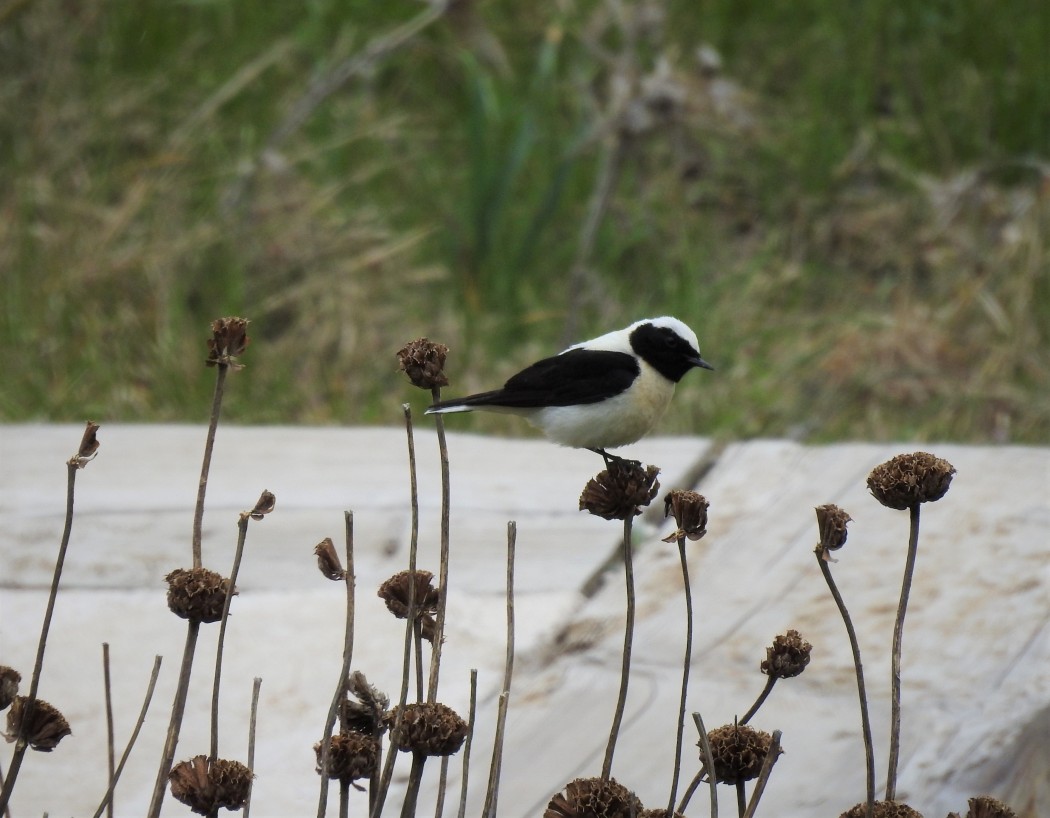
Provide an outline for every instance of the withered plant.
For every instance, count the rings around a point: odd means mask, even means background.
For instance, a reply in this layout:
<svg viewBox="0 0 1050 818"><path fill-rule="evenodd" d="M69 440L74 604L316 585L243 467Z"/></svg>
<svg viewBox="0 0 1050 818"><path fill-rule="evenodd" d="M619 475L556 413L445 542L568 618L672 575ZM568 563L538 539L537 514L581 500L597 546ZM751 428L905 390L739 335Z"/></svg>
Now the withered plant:
<svg viewBox="0 0 1050 818"><path fill-rule="evenodd" d="M655 497L659 489L658 475L659 468L651 465L644 468L639 463L618 458L607 458L607 467L587 483L580 497L579 504L580 509L608 520L620 519L623 523L622 551L625 573L626 597L626 613L624 643L622 655L620 687L604 758L601 777L604 781L610 779L613 757L623 717L630 677L635 617L635 583L634 579L632 531L633 520Z"/></svg>
<svg viewBox="0 0 1050 818"><path fill-rule="evenodd" d="M225 317L212 322L205 365L216 369L216 379L193 519L191 546L192 568L173 570L166 578L169 583L168 604L173 613L187 620L187 635L167 733L147 815L151 818L159 816L176 751L184 715L197 640L201 623L223 620L229 609L229 601L236 592L233 581L203 567L202 550L202 523L211 462L228 372L243 369L238 357L243 355L250 341L247 332L248 320L237 317ZM243 530L252 514L243 520L235 567L239 564L240 554L243 547ZM214 751L207 759L205 771L209 774L216 769ZM221 658L221 641L214 680L217 692ZM213 715L212 729L214 746L217 742L217 724ZM194 775L200 774L199 766L193 766ZM185 774L180 774L180 782L185 783Z"/></svg>
<svg viewBox="0 0 1050 818"><path fill-rule="evenodd" d="M873 469L866 482L873 496L885 506L892 509L909 511L910 529L906 560L894 630L891 660L891 729L886 794L886 801L894 801L896 792L896 783L900 744L901 716L901 658L904 623L915 565L918 546L920 508L923 503L937 501L947 492L956 470L946 461L924 451L897 456Z"/></svg>
<svg viewBox="0 0 1050 818"><path fill-rule="evenodd" d="M67 485L65 521L38 643L35 660L27 696L16 698L12 695L11 709L8 714L8 734L15 744L7 775L0 790L0 812L6 812L26 750L31 747L36 750L51 751L70 730L68 723L52 705L39 701L36 697L43 665L46 645L72 530L76 476L97 454L100 445L97 438L98 424L88 421L78 449L67 462ZM9 668L3 683L9 689L12 685L16 688L21 675Z"/></svg>

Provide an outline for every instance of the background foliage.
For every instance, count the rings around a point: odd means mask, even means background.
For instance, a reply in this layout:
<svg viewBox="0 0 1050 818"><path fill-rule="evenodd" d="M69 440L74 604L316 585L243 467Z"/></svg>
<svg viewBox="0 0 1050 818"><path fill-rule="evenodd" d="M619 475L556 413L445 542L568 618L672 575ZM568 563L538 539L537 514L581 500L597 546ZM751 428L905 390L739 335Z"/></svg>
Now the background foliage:
<svg viewBox="0 0 1050 818"><path fill-rule="evenodd" d="M0 12L0 220L2 419L201 420L211 386L202 366L208 321L230 313L252 318L249 368L227 409L242 422L397 422L409 390L396 372L395 349L421 334L450 344L450 395L491 386L537 356L644 315L673 313L693 325L716 372L687 377L662 431L745 436L1046 442L1050 434L1050 60L1050 10L1034 0L941 2L800 0L789 5L720 0L415 3L354 0L262 3L251 0L9 0ZM519 422L483 417L461 420L465 428L524 431Z"/></svg>

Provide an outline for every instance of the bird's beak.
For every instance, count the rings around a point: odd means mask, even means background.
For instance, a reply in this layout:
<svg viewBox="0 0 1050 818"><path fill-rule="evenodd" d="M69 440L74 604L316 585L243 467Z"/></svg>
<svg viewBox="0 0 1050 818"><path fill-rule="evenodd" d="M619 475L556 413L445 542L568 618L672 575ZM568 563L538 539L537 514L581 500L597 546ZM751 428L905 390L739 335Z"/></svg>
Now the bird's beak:
<svg viewBox="0 0 1050 818"><path fill-rule="evenodd" d="M716 369L710 364L698 356L689 360L694 366L710 370Z"/></svg>

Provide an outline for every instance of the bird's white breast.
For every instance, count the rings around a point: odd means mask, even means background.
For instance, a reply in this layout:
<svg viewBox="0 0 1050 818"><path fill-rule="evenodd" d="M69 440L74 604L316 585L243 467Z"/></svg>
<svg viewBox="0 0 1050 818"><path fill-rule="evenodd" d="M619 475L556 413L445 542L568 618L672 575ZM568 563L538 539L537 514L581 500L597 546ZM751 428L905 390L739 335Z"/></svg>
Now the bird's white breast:
<svg viewBox="0 0 1050 818"><path fill-rule="evenodd" d="M543 431L547 437L559 444L579 448L613 448L633 443L648 433L665 411L674 393L675 385L642 360L639 376L629 389L612 398L593 404L542 408L525 417Z"/></svg>

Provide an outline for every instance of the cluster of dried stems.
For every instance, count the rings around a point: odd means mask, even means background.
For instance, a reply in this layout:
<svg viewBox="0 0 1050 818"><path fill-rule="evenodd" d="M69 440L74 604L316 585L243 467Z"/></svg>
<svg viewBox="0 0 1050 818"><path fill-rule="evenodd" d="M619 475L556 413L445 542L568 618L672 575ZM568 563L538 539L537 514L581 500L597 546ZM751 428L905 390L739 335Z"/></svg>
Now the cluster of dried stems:
<svg viewBox="0 0 1050 818"><path fill-rule="evenodd" d="M403 407L408 445L412 526L407 569L388 579L378 590L392 614L405 620L402 682L396 706L353 667L355 592L353 514L345 511L345 569L331 538L315 547L321 574L346 586L346 618L343 656L316 753L320 782L317 816L326 815L330 779L339 782L338 814L349 815L350 789L367 780L369 817L379 818L385 806L397 757L411 754L411 768L399 811L403 818L416 815L424 765L431 756L441 758L435 815L442 815L450 757L463 750L458 816L465 816L476 710L477 670L470 671L470 711L466 721L438 700L450 562L449 457L440 415L436 427L442 490L439 572L436 588L431 573L417 567L419 520L414 432L408 404ZM683 815L701 783L708 783L711 816L718 816L718 783L733 787L739 817L753 817L780 752L781 731L763 732L748 725L779 680L800 675L809 664L811 647L794 629L776 637L759 666L768 679L753 704L733 722L708 731L698 711L691 714L698 733L698 770L678 799L691 667L694 619L686 545L707 535L708 501L695 491L674 489L665 495L665 512L677 527L664 541L677 543L682 570L686 632L673 766L666 805L646 809L636 795L613 778L612 769L630 681L635 604L632 521L659 493L658 468L614 458L585 486L579 500L580 510L622 523L622 551L626 588L626 620L620 684L600 775L572 780L550 799L544 818L621 818ZM275 508L275 496L264 490L253 507L239 514L236 552L229 578L203 568L201 526L211 458L227 374L242 368L238 361L248 345L247 320L226 317L213 322L207 362L217 374L192 529L192 568L169 573L168 607L188 622L186 643L148 815L155 818L168 791L198 814L214 816L223 808L249 813L253 778L255 718L261 680L254 682L246 764L218 757L218 703L225 631L250 520L260 521ZM891 743L884 801L875 801L874 756L859 647L853 625L830 572L831 553L845 545L850 515L835 505L818 506L817 562L844 620L855 662L866 760L867 797L843 816L919 815L895 799L901 723L900 674L903 627L916 557L921 504L942 498L956 470L949 463L924 452L898 456L872 470L867 482L872 495L887 507L910 511L911 529L892 648ZM97 424L89 422L78 450L68 462L67 515L27 697L16 697L19 673L0 666L0 708L9 706L8 736L15 746L0 795L0 812L5 812L27 749L50 751L71 731L60 711L36 697L46 642L72 526L75 477L98 453ZM219 622L210 713L210 749L174 766L200 624ZM507 528L506 597L506 656L489 772L484 782L483 818L496 817L514 658L514 576L516 523ZM113 811L114 790L146 715L162 664L157 656L140 714L119 762L115 764L108 645L103 645L109 776L96 816ZM398 352L401 367L412 383L439 399L447 347L420 338ZM1010 809L989 798L972 800L970 815L1011 816ZM430 643L429 661L424 659L423 641Z"/></svg>

